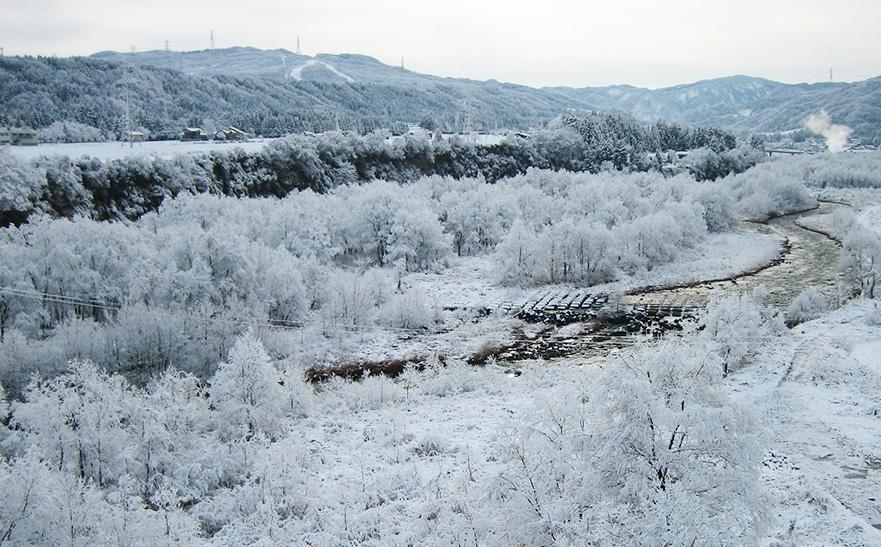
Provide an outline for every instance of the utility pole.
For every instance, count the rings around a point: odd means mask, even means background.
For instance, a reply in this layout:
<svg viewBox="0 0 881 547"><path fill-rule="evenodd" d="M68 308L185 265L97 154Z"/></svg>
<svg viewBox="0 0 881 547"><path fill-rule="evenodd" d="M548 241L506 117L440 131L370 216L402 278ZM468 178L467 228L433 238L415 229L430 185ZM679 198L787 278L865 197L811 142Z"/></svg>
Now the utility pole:
<svg viewBox="0 0 881 547"><path fill-rule="evenodd" d="M165 39L167 40L164 40L164 48L166 52L168 52L170 51L169 44L169 40Z"/></svg>
<svg viewBox="0 0 881 547"><path fill-rule="evenodd" d="M132 132L131 105L129 83L129 65L127 62L123 67L124 73L123 77L124 81L125 101L126 131L125 138L128 140L130 147L133 147ZM134 46L131 47L134 53Z"/></svg>
<svg viewBox="0 0 881 547"><path fill-rule="evenodd" d="M829 79L830 83L833 82L833 69L830 68L829 73Z"/></svg>
<svg viewBox="0 0 881 547"><path fill-rule="evenodd" d="M301 55L300 38L299 34L298 36L297 34L296 47L296 53L298 56Z"/></svg>
<svg viewBox="0 0 881 547"><path fill-rule="evenodd" d="M213 30L214 29L210 30L210 49L214 50L215 45L214 32Z"/></svg>
<svg viewBox="0 0 881 547"><path fill-rule="evenodd" d="M405 68L404 63L404 58L402 55L401 60L401 69L403 70Z"/></svg>

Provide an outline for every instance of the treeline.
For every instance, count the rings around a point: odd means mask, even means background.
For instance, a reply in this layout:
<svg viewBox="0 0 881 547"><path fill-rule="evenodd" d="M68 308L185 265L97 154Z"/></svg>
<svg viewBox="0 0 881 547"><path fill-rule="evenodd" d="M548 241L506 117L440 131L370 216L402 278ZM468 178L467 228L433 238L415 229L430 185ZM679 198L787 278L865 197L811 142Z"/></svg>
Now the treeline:
<svg viewBox="0 0 881 547"><path fill-rule="evenodd" d="M432 174L456 178L481 177L490 182L524 173L528 168L597 172L607 167L640 172L665 167L664 151L680 146L711 146L724 151L735 143L725 132L709 132L678 127L670 139L659 128L677 127L664 124L645 126L624 115L595 113L585 118L559 121L551 129L536 131L527 138L511 137L496 145L478 145L461 138L445 139L406 138L391 143L381 131L362 136L351 133L334 132L313 136L302 135L275 140L259 151L212 151L203 155L180 155L172 158L134 157L105 162L92 158L45 157L27 163L0 152L0 225L19 224L38 211L56 217L87 216L98 220L135 219L159 207L166 198L185 193L202 193L254 197L282 197L293 191L308 189L321 193L341 185L380 179L403 182ZM746 154L741 170L762 158ZM711 150L706 153L713 157L720 153Z"/></svg>

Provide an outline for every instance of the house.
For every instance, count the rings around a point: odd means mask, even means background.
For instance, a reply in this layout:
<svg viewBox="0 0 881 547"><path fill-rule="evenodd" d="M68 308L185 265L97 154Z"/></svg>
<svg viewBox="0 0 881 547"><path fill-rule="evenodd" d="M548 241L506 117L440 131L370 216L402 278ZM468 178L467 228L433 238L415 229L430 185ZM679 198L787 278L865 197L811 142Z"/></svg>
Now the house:
<svg viewBox="0 0 881 547"><path fill-rule="evenodd" d="M0 128L0 144L21 145L37 145L39 142L37 132L29 128Z"/></svg>
<svg viewBox="0 0 881 547"><path fill-rule="evenodd" d="M237 128L231 126L227 129L222 129L217 131L214 136L214 140L225 141L246 141L248 137L247 133Z"/></svg>
<svg viewBox="0 0 881 547"><path fill-rule="evenodd" d="M139 131L127 131L123 133L123 140L126 142L145 142L146 138L144 133Z"/></svg>
<svg viewBox="0 0 881 547"><path fill-rule="evenodd" d="M188 127L183 130L180 139L182 141L207 141L209 137L201 128Z"/></svg>

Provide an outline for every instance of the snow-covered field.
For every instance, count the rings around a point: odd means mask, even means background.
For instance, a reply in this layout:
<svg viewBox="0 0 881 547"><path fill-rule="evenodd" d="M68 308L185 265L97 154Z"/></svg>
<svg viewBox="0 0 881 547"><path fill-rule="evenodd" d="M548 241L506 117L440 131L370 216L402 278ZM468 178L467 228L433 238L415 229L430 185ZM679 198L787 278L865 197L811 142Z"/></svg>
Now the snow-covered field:
<svg viewBox="0 0 881 547"><path fill-rule="evenodd" d="M870 302L858 302L818 320L804 325L779 338L771 349L725 382L733 399L753 408L764 418L761 426L767 430L762 480L767 486L775 519L764 541L795 545L830 544L872 545L881 542L881 506L881 338L881 310ZM525 363L520 377L511 377L498 368L419 378L419 385L407 393L399 385L388 389L382 401L375 386L365 387L359 397L371 410L362 412L328 392L319 413L301 426L305 441L316 449L312 456L328 464L316 480L375 497L393 497L397 488L424 493L425 499L412 499L386 507L404 519L416 518L433 496L480 495L471 491L503 470L493 454L500 440L512 436L518 422L528 421L534 410L549 406L555 394L574 384L589 393L598 365L580 366L578 358L557 361Z"/></svg>
<svg viewBox="0 0 881 547"><path fill-rule="evenodd" d="M735 398L755 407L764 418L768 437L763 478L774 504L777 521L769 540L793 545L816 544L881 545L881 438L881 310L874 302L860 301L797 328L781 340L776 350L762 357L735 376L729 386Z"/></svg>
<svg viewBox="0 0 881 547"><path fill-rule="evenodd" d="M501 448L528 429L537 416L556 407L575 385L582 393L591 394L597 375L608 360L564 359L524 363L517 378L496 367L434 371L393 383L379 381L341 389L333 388L319 395L311 417L297 425L298 455L309 460L311 492L329 506L342 503L339 492L351 492L353 530L368 530L374 519L400 524L384 531L394 536L427 533L434 524L423 519L441 507L459 504L465 508L491 495L484 490L509 471L499 455ZM778 337L751 363L724 381L724 388L733 401L753 409L759 417L763 449L761 481L765 486L772 520L760 543L782 545L830 544L881 545L881 455L881 311L873 302L859 301ZM486 534L486 519L473 514L477 534ZM469 531L460 529L463 541Z"/></svg>
<svg viewBox="0 0 881 547"><path fill-rule="evenodd" d="M24 159L32 159L43 156L65 156L73 158L88 156L106 161L129 157L152 156L167 158L180 154L203 153L213 150L227 150L238 148L253 152L261 149L273 139L253 139L246 142L227 142L215 141L193 142L169 141L152 141L128 144L119 142L79 143L45 143L34 146L8 146L3 148L14 156Z"/></svg>

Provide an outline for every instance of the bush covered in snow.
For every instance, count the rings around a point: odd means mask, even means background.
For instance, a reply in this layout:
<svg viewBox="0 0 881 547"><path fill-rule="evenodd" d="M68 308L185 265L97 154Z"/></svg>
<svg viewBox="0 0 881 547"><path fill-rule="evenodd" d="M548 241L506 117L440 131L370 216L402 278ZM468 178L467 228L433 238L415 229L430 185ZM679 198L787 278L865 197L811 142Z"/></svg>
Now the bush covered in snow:
<svg viewBox="0 0 881 547"><path fill-rule="evenodd" d="M830 305L828 297L821 292L817 287L807 287L801 291L788 307L785 314L786 321L789 323L799 323L815 319L830 309Z"/></svg>

